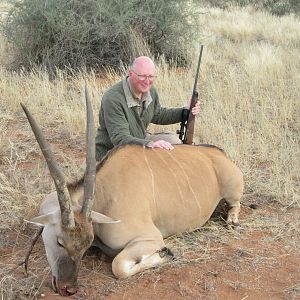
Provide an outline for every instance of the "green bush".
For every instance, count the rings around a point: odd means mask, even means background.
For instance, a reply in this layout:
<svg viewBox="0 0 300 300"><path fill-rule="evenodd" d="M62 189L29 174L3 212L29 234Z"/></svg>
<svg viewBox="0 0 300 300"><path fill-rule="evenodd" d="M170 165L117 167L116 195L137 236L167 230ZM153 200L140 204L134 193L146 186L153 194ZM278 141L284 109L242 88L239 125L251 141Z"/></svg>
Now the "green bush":
<svg viewBox="0 0 300 300"><path fill-rule="evenodd" d="M192 3L178 0L149 0L145 1L135 0L49 0L45 1L37 0L23 0L15 3L3 27L4 34L15 47L18 54L17 65L27 67L35 65L43 66L51 70L58 68L93 68L100 66L119 67L121 63L128 64L135 56L143 54L163 55L167 61L175 61L180 64L187 63L188 53L187 49L193 33L196 29L192 26L195 15Z"/></svg>
<svg viewBox="0 0 300 300"><path fill-rule="evenodd" d="M294 13L298 15L300 14L300 1L298 0L232 0L228 1L224 0L205 0L204 2L208 3L212 6L214 7L218 7L224 9L228 8L231 5L238 5L242 7L246 6L251 5L257 8L258 9L263 9L268 11L273 14L278 15L283 15L287 14Z"/></svg>

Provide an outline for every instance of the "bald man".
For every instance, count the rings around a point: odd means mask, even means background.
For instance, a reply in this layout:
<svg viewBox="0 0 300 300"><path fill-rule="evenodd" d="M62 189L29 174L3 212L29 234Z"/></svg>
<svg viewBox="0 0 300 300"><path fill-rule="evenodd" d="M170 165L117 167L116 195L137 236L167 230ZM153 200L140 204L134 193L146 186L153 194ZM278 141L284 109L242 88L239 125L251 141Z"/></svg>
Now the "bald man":
<svg viewBox="0 0 300 300"><path fill-rule="evenodd" d="M154 62L148 57L142 56L135 59L128 71L127 77L113 86L104 93L99 114L99 125L96 137L96 160L101 160L109 150L118 145L133 143L142 145L153 148L160 148L168 150L174 149L173 144L180 144L181 140L174 134L159 134L151 135L147 134L147 128L150 123L165 125L181 122L183 110L189 108L189 102L186 107L176 108L167 108L161 107L158 94L153 86L156 76ZM200 111L199 101L191 112L196 116Z"/></svg>

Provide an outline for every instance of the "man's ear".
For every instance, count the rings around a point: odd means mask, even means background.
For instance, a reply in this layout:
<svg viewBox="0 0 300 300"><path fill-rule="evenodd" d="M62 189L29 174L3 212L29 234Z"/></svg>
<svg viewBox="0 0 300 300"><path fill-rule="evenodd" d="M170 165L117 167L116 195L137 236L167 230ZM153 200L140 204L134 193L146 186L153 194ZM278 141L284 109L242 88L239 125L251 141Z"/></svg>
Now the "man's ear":
<svg viewBox="0 0 300 300"><path fill-rule="evenodd" d="M91 211L91 217L93 222L98 223L118 223L121 221L119 220L115 220L103 214L99 213L95 211Z"/></svg>
<svg viewBox="0 0 300 300"><path fill-rule="evenodd" d="M132 76L132 72L131 67L129 67L127 73L128 77L131 77Z"/></svg>
<svg viewBox="0 0 300 300"><path fill-rule="evenodd" d="M56 224L61 222L60 210L57 210L57 211L50 213L42 215L35 217L30 220L24 220L25 222L34 224L38 226L43 226L49 224Z"/></svg>

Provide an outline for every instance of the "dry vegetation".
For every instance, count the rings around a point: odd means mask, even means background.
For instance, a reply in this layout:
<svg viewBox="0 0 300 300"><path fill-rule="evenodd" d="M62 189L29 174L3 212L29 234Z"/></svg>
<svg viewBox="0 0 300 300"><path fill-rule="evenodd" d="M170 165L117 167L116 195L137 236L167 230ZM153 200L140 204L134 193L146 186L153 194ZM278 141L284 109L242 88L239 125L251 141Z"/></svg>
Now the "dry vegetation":
<svg viewBox="0 0 300 300"><path fill-rule="evenodd" d="M274 212L269 215L253 212L245 213L241 221L243 228L247 233L268 231L270 235L263 243L281 240L293 251L299 254L299 214L300 199L299 195L300 153L299 145L300 123L300 21L293 16L277 17L247 9L234 9L225 12L217 9L203 10L199 25L204 32L200 38L205 46L203 56L199 89L203 110L197 121L195 141L214 144L223 148L241 168L245 176L246 187L244 199L244 207L254 203ZM54 188L40 152L18 103L24 102L44 128L69 179L80 176L84 166L84 139L85 121L83 89L86 81L91 92L96 120L101 96L104 90L121 77L109 70L100 78L94 73L81 73L71 76L61 72L59 78L51 81L47 73L37 70L30 73L6 71L5 65L11 52L7 52L8 46L1 37L0 70L0 231L0 298L5 299L34 299L49 274L49 268L44 268L45 258L40 245L33 256L30 276L26 278L19 269L12 273L8 272L25 252L22 248L33 231L23 223L23 219L33 217L44 194ZM225 230L219 223L211 222L196 233L171 238L167 242L180 252L177 264L194 261L188 254L197 246L198 256L194 257L195 261L210 259L215 254L207 241L225 244L231 239L241 238L239 233ZM158 78L156 84L163 104L170 106L182 105L190 97L193 83L194 70L168 69L162 58L158 65ZM293 287L293 293L286 292L293 300L300 295L300 285ZM115 284L111 276L107 275L104 282L109 285ZM82 272L92 269L85 261ZM101 278L101 272L93 265L92 270ZM169 126L173 131L179 126ZM243 249L250 254L252 249ZM153 125L152 130L160 130Z"/></svg>

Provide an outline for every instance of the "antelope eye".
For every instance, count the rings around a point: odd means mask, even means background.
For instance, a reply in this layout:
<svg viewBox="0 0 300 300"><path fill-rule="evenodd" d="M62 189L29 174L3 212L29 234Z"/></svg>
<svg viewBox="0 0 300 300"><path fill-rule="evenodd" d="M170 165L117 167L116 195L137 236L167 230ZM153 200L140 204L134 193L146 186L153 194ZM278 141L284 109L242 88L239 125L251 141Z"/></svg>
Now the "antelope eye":
<svg viewBox="0 0 300 300"><path fill-rule="evenodd" d="M61 244L61 240L60 242L58 238L57 241L57 245L60 247L64 247L62 243Z"/></svg>

